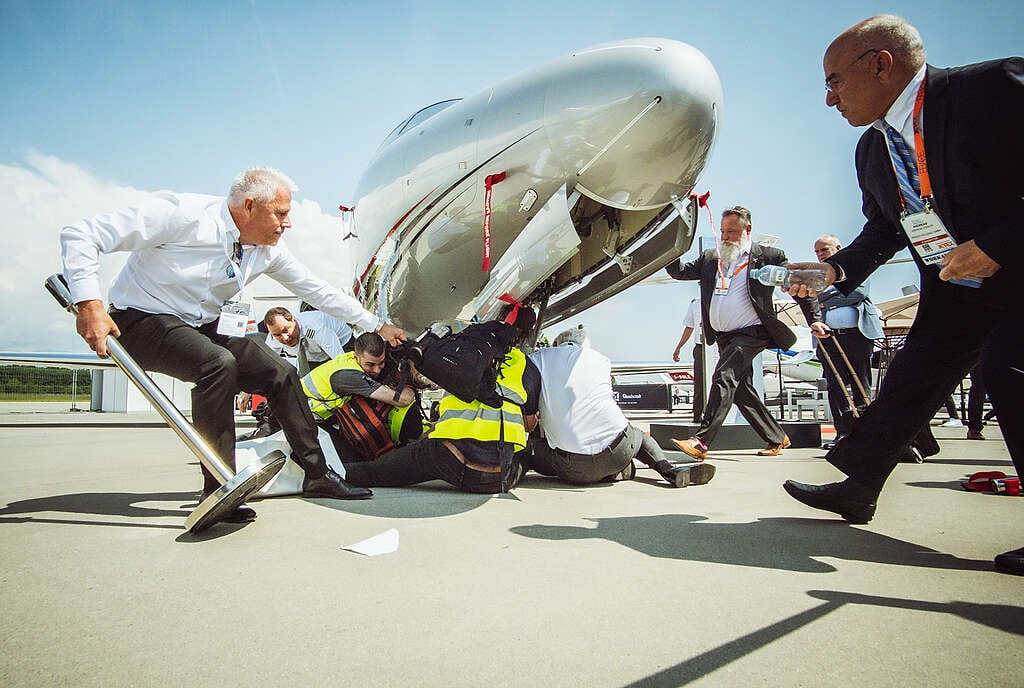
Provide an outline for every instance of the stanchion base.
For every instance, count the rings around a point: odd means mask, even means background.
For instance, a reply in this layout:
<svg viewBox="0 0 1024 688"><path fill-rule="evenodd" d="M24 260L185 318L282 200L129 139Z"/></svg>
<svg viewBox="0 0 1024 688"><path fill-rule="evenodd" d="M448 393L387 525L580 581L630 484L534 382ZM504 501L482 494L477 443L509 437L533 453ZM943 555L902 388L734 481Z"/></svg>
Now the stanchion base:
<svg viewBox="0 0 1024 688"><path fill-rule="evenodd" d="M228 514L244 502L254 493L270 482L285 465L286 457L281 451L275 450L259 460L248 465L227 482L208 496L185 520L185 528L192 533L198 533L220 521Z"/></svg>

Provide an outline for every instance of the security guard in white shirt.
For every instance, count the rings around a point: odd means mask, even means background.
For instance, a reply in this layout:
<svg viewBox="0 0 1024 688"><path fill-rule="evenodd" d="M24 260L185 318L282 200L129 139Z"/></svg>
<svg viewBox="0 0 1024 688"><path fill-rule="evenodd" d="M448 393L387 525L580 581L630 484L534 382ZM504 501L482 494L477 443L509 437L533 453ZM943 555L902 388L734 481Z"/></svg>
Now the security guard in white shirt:
<svg viewBox="0 0 1024 688"><path fill-rule="evenodd" d="M555 338L555 347L539 349L529 355L541 373L541 387L539 406L540 426L544 437L531 437L531 454L523 459L525 466L546 475L554 475L569 483L583 485L609 480L631 480L635 474L634 458L658 472L672 487L705 484L714 477L715 467L706 463L674 464L669 461L655 440L628 422L614 399L611 383L611 361L591 347L583 329L566 330Z"/></svg>
<svg viewBox="0 0 1024 688"><path fill-rule="evenodd" d="M228 198L161 192L136 207L106 213L65 226L60 235L65 278L78 309L77 330L102 359L107 357L106 337L113 334L141 367L195 383L192 393L194 426L228 466L234 468L234 395L240 390L263 394L269 400L298 462L307 474L303 487L305 495L346 499L371 497L371 491L350 485L328 467L317 442L314 422L300 385L296 369L269 350L263 342L243 336L255 328L252 307L244 298L245 285L264 273L316 307L342 320L377 332L394 344L406 338L403 331L369 313L353 298L313 275L279 240L290 225L291 192L297 188L289 177L270 167L247 169L234 180ZM123 251L132 252L110 290L110 313L104 307L98 277L99 255ZM255 517L253 510L243 506L225 520L244 521ZM204 469L204 495L220 487L216 478Z"/></svg>

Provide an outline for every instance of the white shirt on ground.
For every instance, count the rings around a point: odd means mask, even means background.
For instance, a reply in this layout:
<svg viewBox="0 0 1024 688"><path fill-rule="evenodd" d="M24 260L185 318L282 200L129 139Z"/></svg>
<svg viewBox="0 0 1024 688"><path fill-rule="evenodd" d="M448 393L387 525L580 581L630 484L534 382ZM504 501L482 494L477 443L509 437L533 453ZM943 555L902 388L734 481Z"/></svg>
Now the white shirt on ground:
<svg viewBox="0 0 1024 688"><path fill-rule="evenodd" d="M578 454L593 455L605 450L628 425L628 421L614 401L611 385L611 363L608 358L588 347L581 347L574 344L564 344L560 346L537 350L529 355L541 373L541 391L539 407L540 424L550 447Z"/></svg>

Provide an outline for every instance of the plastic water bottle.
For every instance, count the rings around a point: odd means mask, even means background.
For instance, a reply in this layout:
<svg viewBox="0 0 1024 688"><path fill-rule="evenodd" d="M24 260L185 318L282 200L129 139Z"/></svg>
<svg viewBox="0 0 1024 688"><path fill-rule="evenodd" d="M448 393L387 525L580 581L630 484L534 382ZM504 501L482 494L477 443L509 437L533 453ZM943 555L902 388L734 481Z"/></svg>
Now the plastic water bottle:
<svg viewBox="0 0 1024 688"><path fill-rule="evenodd" d="M824 291L826 276L824 270L816 269L803 269L791 270L779 265L766 265L750 271L751 277L768 286L776 286L788 288L794 284L806 284L809 289L819 292Z"/></svg>

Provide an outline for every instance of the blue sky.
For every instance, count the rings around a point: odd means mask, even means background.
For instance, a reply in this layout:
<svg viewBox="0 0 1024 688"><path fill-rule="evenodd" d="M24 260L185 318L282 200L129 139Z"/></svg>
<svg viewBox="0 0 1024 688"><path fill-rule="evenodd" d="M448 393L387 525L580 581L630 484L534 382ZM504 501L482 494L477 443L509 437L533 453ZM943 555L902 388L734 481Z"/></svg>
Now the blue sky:
<svg viewBox="0 0 1024 688"><path fill-rule="evenodd" d="M323 276L348 284L336 247L338 203L351 203L356 180L382 138L405 116L429 103L474 93L511 74L596 43L641 36L662 36L690 43L710 57L724 86L724 116L716 147L697 190L710 190L713 209L740 203L752 209L755 230L776 235L791 259L811 258L813 238L828 231L850 240L863 224L852 161L858 131L825 106L820 55L833 37L856 21L883 11L905 15L923 34L932 65L949 66L1020 53L1024 42L1024 15L1018 2L847 2L520 2L516 3L168 2L0 0L5 39L0 46L0 204L5 208L7 257L0 269L0 293L7 307L0 318L0 350L82 351L71 321L41 289L44 277L59 270L58 232L64 223L138 199L142 192L162 189L223 194L236 172L253 164L269 164L286 171L298 182L296 225L287 242ZM616 360L668 360L695 283L636 287L569 322L585 322L595 346ZM900 296L900 286L917 282L913 266L882 267L871 282L875 301Z"/></svg>

